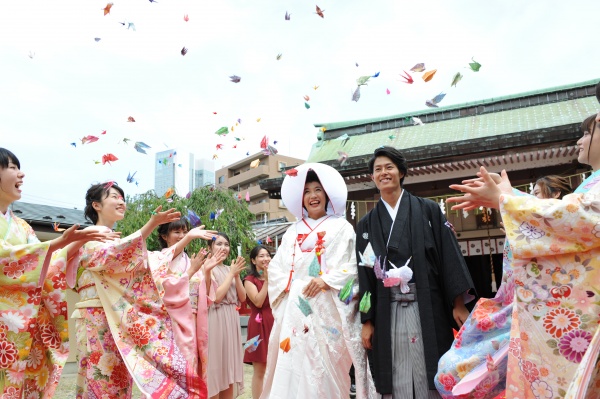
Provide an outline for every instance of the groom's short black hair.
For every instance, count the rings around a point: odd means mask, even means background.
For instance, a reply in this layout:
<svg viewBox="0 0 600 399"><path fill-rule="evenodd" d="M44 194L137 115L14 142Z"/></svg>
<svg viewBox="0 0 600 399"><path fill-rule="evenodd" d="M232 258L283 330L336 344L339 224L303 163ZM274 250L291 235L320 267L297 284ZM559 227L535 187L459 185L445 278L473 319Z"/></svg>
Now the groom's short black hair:
<svg viewBox="0 0 600 399"><path fill-rule="evenodd" d="M374 169L374 163L376 158L384 156L389 158L403 174L403 176L400 180L400 184L402 187L405 176L406 177L408 168L407 167L407 163L405 157L401 154L399 150L389 146L381 146L375 150L371 159L369 160L368 165L369 172L372 176Z"/></svg>

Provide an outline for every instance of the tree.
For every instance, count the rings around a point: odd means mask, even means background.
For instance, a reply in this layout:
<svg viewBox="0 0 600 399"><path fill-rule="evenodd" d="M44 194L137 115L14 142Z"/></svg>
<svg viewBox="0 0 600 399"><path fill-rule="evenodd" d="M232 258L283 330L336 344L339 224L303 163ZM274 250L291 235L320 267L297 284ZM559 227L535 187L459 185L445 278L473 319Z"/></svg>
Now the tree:
<svg viewBox="0 0 600 399"><path fill-rule="evenodd" d="M242 246L242 255L248 260L248 253L256 244L250 223L254 218L245 201L239 201L233 191L214 188L210 186L195 189L188 198L173 195L171 203L164 197L157 197L153 190L133 197L127 197L127 209L124 219L118 222L117 229L122 232L123 237L133 233L141 228L151 216L152 211L160 205L165 209L174 208L181 212L183 217L187 217L189 209L193 210L200 218L206 229L223 232L229 236L231 243L230 260L236 257L238 244ZM156 229L146 241L148 250L155 251L161 250ZM201 247L206 247L206 243L195 240L187 248L188 253L197 253ZM219 210L223 209L221 213L217 216ZM211 213L215 216L212 220Z"/></svg>

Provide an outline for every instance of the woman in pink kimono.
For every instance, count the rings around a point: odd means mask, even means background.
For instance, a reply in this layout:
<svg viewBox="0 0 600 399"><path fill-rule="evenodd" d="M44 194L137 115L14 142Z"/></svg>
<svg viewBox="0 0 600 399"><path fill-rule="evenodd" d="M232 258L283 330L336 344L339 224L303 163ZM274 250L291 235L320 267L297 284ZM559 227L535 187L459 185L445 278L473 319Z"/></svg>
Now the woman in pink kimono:
<svg viewBox="0 0 600 399"><path fill-rule="evenodd" d="M509 346L506 388L506 399L555 398L600 398L600 290L598 284L600 276L600 126L592 115L582 123L583 136L577 143L579 150L578 161L591 166L594 171L573 193L561 199L540 199L529 196L515 196L505 170L500 183L496 183L483 166L479 172L482 182L450 186L467 194L462 197L449 198L448 202L459 202L453 209L473 209L480 206L500 209L507 236L513 255L512 269L515 286L515 295Z"/></svg>
<svg viewBox="0 0 600 399"><path fill-rule="evenodd" d="M20 164L15 154L0 147L0 398L44 398L52 396L60 378L61 371L68 356L67 310L65 292L65 272L67 253L66 249L58 250L71 243L75 251L87 241L113 239L115 234L81 230L75 225L68 229L58 238L42 243L38 239L30 225L13 214L8 206L21 198L21 188L25 175L20 169Z"/></svg>
<svg viewBox="0 0 600 399"><path fill-rule="evenodd" d="M81 295L73 317L77 319L77 340L79 371L77 382L77 398L130 398L133 381L146 398L186 398L199 396L199 377L175 342L171 320L162 301L147 261L145 239L158 225L176 220L181 216L173 209L161 212L160 207L151 213L150 219L142 228L128 237L107 243L89 242L79 252L79 256L69 263L67 270L67 282ZM88 228L102 231L111 230L117 221L123 219L126 208L122 189L113 182L93 185L87 192L85 214L96 226ZM167 255L162 261L168 263L172 259Z"/></svg>
<svg viewBox="0 0 600 399"><path fill-rule="evenodd" d="M215 292L213 285L208 286L210 295L207 295L207 286L204 281L204 272L210 272L222 259L215 256L206 257L205 250L189 257L183 249L194 239L212 240L216 232L204 230L204 226L197 227L190 230L188 220L183 218L158 227L159 242L163 250L152 254L151 267L155 264L160 266L153 273L164 303L173 322L172 326L176 341L190 365L197 368L197 373L200 377L199 382L200 398L208 398L208 391L206 382L207 376L208 348L208 303L214 300ZM169 264L160 260L166 256L173 258Z"/></svg>

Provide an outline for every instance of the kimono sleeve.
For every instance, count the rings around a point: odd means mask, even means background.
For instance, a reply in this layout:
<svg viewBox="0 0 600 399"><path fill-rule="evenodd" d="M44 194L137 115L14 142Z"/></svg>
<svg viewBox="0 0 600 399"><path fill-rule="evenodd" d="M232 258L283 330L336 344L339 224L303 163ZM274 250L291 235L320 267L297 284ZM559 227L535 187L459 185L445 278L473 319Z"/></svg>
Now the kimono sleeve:
<svg viewBox="0 0 600 399"><path fill-rule="evenodd" d="M519 197L512 195L501 195L500 200L500 208L508 239L514 258L529 258L537 256L554 256L560 254L583 252L600 246L600 196L589 194L572 194L565 196L562 200L556 199L538 199L534 197Z"/></svg>
<svg viewBox="0 0 600 399"><path fill-rule="evenodd" d="M460 295L464 295L464 303L466 304L474 299L474 287L469 271L457 241L452 225L448 222L436 202L428 201L423 205L427 207L430 218L431 229L435 240L436 252L432 253L428 252L427 256L437 267L440 274L440 280L443 285L446 298L452 308L454 299Z"/></svg>
<svg viewBox="0 0 600 399"><path fill-rule="evenodd" d="M110 242L98 242L96 241L88 242L81 248L76 256L70 260L67 266L67 283L72 289L76 284L78 268L91 269L99 271L107 267L118 267L124 259L129 258L134 259L137 255L146 253L145 242L139 230L128 237ZM146 262L140 261L135 263L131 271L137 267L147 267Z"/></svg>
<svg viewBox="0 0 600 399"><path fill-rule="evenodd" d="M329 246L325 250L327 273L324 273L321 277L326 284L331 288L340 291L349 280L356 277L355 233L352 227L347 221L343 220L341 229L337 233Z"/></svg>
<svg viewBox="0 0 600 399"><path fill-rule="evenodd" d="M361 312L361 322L364 323L370 319L375 324L377 301L377 296L376 292L377 288L377 280L373 268L366 266L361 266L360 263L357 267L357 271L359 283L359 298L363 298L366 293L371 293L371 306L368 312L365 313ZM363 253L369 243L368 238L368 226L367 215L358 222L356 236L356 248L355 259L360 259L359 253Z"/></svg>
<svg viewBox="0 0 600 399"><path fill-rule="evenodd" d="M294 247L296 244L296 238L294 234L295 230L292 225L286 232L282 238L282 240L277 252L269 264L268 272L269 276L268 293L271 307L274 311L278 306L286 293L285 290L289 282Z"/></svg>

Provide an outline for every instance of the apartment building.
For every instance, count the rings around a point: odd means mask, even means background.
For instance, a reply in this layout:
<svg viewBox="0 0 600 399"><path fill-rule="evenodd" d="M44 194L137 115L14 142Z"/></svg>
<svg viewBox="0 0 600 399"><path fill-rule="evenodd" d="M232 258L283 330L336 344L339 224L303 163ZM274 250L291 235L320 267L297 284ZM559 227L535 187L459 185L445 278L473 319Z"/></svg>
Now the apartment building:
<svg viewBox="0 0 600 399"><path fill-rule="evenodd" d="M259 152L221 169L215 171L216 187L230 189L237 193L240 198L248 201L249 209L256 217L257 221L277 219L285 217L289 222L296 219L286 208L281 199L271 199L267 191L260 188L259 181L271 178L281 177L284 169L302 164L306 161L301 159L280 155L269 155Z"/></svg>

